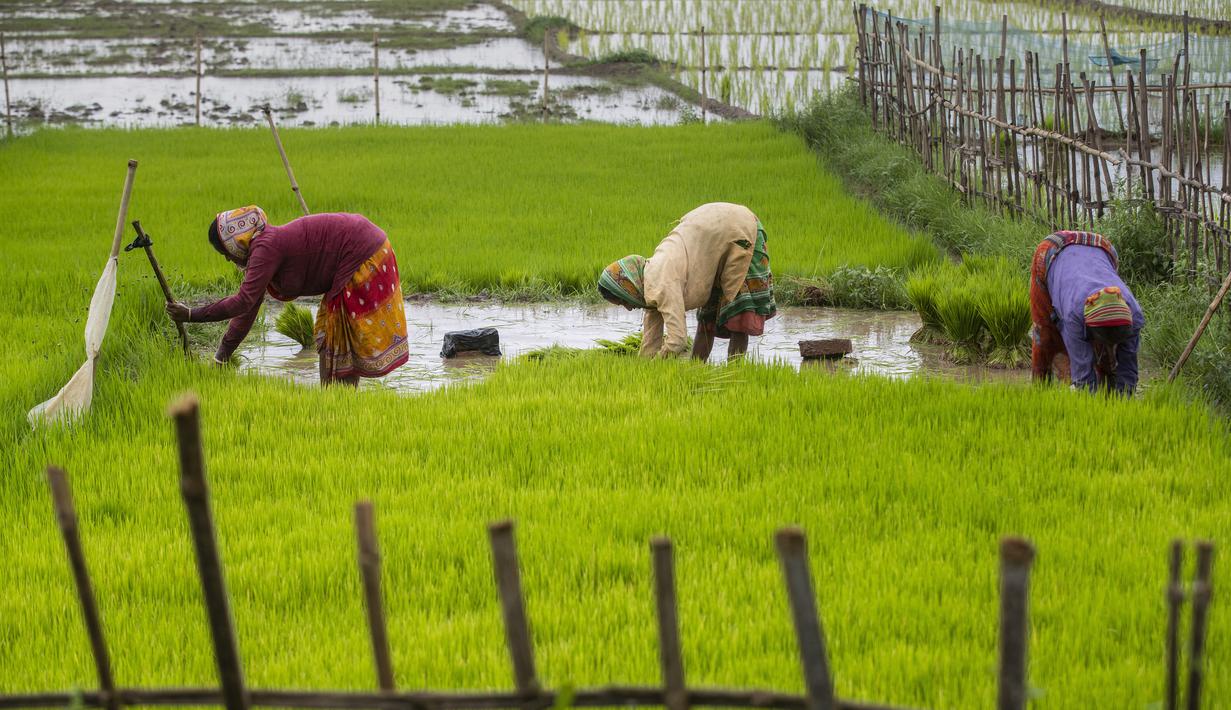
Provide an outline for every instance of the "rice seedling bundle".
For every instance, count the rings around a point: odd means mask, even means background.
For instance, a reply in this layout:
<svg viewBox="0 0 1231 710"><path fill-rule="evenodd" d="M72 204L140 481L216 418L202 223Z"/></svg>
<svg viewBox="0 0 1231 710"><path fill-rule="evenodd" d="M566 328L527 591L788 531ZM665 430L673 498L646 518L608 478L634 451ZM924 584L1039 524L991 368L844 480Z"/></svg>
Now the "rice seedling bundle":
<svg viewBox="0 0 1231 710"><path fill-rule="evenodd" d="M315 339L314 331L315 323L315 317L311 310L289 301L284 307L275 320L275 330L281 334L295 341L305 348L314 347Z"/></svg>
<svg viewBox="0 0 1231 710"><path fill-rule="evenodd" d="M939 269L934 266L918 268L907 280L906 285L907 296L912 306L919 315L924 328L930 333L943 334L944 327L936 306L936 299L941 286Z"/></svg>
<svg viewBox="0 0 1231 710"><path fill-rule="evenodd" d="M980 316L976 291L968 285L964 284L939 291L935 301L935 307L946 336L951 342L950 355L956 362L974 362L981 352L980 341L985 329L985 324Z"/></svg>
<svg viewBox="0 0 1231 710"><path fill-rule="evenodd" d="M990 336L992 348L989 354L989 362L1009 367L1017 367L1028 361L1027 335L1031 325L1028 294L1024 289L1008 287L1003 284L989 283L985 281L980 284L976 297L978 312Z"/></svg>

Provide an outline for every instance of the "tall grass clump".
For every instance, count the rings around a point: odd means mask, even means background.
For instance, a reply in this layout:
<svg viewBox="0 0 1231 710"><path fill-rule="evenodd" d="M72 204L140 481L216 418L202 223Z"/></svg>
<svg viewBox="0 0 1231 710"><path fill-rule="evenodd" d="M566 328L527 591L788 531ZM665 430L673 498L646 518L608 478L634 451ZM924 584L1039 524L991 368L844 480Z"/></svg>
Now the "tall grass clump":
<svg viewBox="0 0 1231 710"><path fill-rule="evenodd" d="M304 348L314 347L315 338L314 333L315 319L311 310L289 301L275 320L275 330L281 334L297 342Z"/></svg>

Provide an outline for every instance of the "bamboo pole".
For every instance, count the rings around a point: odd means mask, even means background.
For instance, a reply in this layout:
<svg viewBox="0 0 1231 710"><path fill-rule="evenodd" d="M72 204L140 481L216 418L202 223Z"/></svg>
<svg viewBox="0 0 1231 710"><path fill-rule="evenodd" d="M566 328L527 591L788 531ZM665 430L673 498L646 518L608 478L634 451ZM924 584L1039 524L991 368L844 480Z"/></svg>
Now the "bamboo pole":
<svg viewBox="0 0 1231 710"><path fill-rule="evenodd" d="M294 175L290 164L279 135L276 125L272 116L271 106L267 103L263 105L262 110L265 116L274 138L276 146L288 177L292 190L297 197L304 215L308 215L310 213Z"/></svg>
<svg viewBox="0 0 1231 710"><path fill-rule="evenodd" d="M1168 378L1168 382L1174 381L1188 359L1203 334L1213 315L1221 304L1231 286L1231 273L1228 273L1216 295L1209 305L1206 312L1197 327L1193 335L1170 372Z"/></svg>
<svg viewBox="0 0 1231 710"><path fill-rule="evenodd" d="M6 134L9 139L13 136L12 117L10 93L7 60L7 55L5 37L4 33L0 32L0 71L3 75L5 98L5 112Z"/></svg>
<svg viewBox="0 0 1231 710"><path fill-rule="evenodd" d="M546 121L549 110L549 69L548 38L549 30L544 28L543 43L544 62L543 73L542 108L542 119Z"/></svg>
<svg viewBox="0 0 1231 710"><path fill-rule="evenodd" d="M274 708L329 710L516 710L526 705L516 692L466 691L457 692L399 691L395 693L261 689L252 689L251 695L254 706ZM566 692L543 692L541 700L543 707L609 708L660 707L663 699L662 686L621 686L617 685ZM800 695L764 690L733 690L701 688L687 691L690 705L724 708L754 708L758 710L805 710L807 699ZM147 689L119 688L117 695L122 706L217 706L223 703L222 693L216 688L167 688ZM35 708L103 707L98 691L54 692L0 696L0 710ZM857 702L838 699L835 703L836 710L906 710L880 703Z"/></svg>
<svg viewBox="0 0 1231 710"><path fill-rule="evenodd" d="M215 658L226 710L247 710L251 703L245 684L231 609L216 539L205 469L197 398L189 393L171 406L170 413L174 419L178 442L181 477L180 482L182 495L187 509L197 562L215 653Z"/></svg>
<svg viewBox="0 0 1231 710"><path fill-rule="evenodd" d="M540 688L536 673L533 649L525 607L512 521L506 520L489 525L489 532L494 568L504 621L506 640L512 663L514 678L519 695L527 700L539 695Z"/></svg>
<svg viewBox="0 0 1231 710"><path fill-rule="evenodd" d="M1208 619L1208 608L1211 597L1211 576L1214 550L1212 541L1198 541L1197 546L1197 565L1195 577L1192 587L1192 611L1191 634L1188 660L1189 664L1187 706L1187 710L1200 710L1204 676L1205 647Z"/></svg>
<svg viewBox="0 0 1231 710"><path fill-rule="evenodd" d="M1033 546L1026 539L1010 537L1001 540L999 663L998 710L1024 710L1028 698L1027 667L1029 632L1028 615L1029 576L1035 553Z"/></svg>
<svg viewBox="0 0 1231 710"><path fill-rule="evenodd" d="M777 532L775 539L793 619L807 695L806 710L833 710L836 705L826 643L817 608L804 533L797 528L787 528Z"/></svg>
<svg viewBox="0 0 1231 710"><path fill-rule="evenodd" d="M701 70L701 92L702 96L701 107L702 113L701 117L704 125L707 121L708 89L707 80L707 60L705 38L706 38L705 27L703 24L700 29Z"/></svg>
<svg viewBox="0 0 1231 710"><path fill-rule="evenodd" d="M1123 109L1120 103L1119 94L1117 88L1115 65L1112 56L1107 35L1105 19L1100 13L1100 32L1105 55L1108 66L1108 72L1110 83L1110 88L1113 94L1118 119L1121 132L1127 132L1125 124Z"/></svg>
<svg viewBox="0 0 1231 710"><path fill-rule="evenodd" d="M202 44L199 32L195 37L195 95L195 125L200 126L201 122L201 93L202 71Z"/></svg>
<svg viewBox="0 0 1231 710"><path fill-rule="evenodd" d="M658 627L661 673L663 682L664 706L669 710L685 710L689 708L680 638L673 549L671 541L663 536L651 541L652 560L654 576L654 589Z"/></svg>
<svg viewBox="0 0 1231 710"><path fill-rule="evenodd" d="M373 35L373 69L374 91L375 124L380 125L380 95L379 32L374 30Z"/></svg>
<svg viewBox="0 0 1231 710"><path fill-rule="evenodd" d="M371 501L361 501L355 504L355 520L357 544L357 559L363 587L366 611L379 689L392 692L395 688L381 586L381 556L375 528L374 509Z"/></svg>
<svg viewBox="0 0 1231 710"><path fill-rule="evenodd" d="M78 529L78 520L67 475L64 470L51 465L46 471L54 507L73 575L94 661L103 703L111 710L118 708L110 659L104 636L96 599L85 560Z"/></svg>
<svg viewBox="0 0 1231 710"><path fill-rule="evenodd" d="M1185 592L1181 578L1181 572L1184 554L1184 545L1182 540L1176 539L1171 542L1168 559L1168 582L1165 595L1168 608L1166 634L1166 669L1164 710L1178 710L1179 623L1181 608L1185 599Z"/></svg>

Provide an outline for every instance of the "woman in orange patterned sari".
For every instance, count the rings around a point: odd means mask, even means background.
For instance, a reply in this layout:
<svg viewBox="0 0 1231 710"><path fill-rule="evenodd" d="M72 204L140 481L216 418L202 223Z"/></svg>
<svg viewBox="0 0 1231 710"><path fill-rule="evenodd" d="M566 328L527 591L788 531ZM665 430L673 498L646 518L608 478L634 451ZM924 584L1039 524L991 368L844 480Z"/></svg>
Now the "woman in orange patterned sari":
<svg viewBox="0 0 1231 710"><path fill-rule="evenodd" d="M254 205L220 213L209 227L209 243L226 258L246 271L238 293L200 308L177 303L167 304L168 314L177 321L198 322L231 321L215 356L216 362L225 363L250 330L266 293L286 302L302 296L323 296L315 322L315 339L320 361L321 384L339 382L356 386L360 377L381 377L408 360L407 330L396 257L385 232L361 215L340 213L309 215L280 226L269 225L263 211Z"/></svg>

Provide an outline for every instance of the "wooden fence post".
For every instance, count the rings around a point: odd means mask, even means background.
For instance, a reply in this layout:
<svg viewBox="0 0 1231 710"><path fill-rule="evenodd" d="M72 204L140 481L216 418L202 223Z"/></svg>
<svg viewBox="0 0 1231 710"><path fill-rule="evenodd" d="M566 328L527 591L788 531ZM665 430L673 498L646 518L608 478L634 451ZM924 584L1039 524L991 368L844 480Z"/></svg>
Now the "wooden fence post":
<svg viewBox="0 0 1231 710"><path fill-rule="evenodd" d="M308 215L310 213L294 175L287 156L283 146L272 115L271 106L267 103L262 106L262 110L265 116L274 138L276 146L282 161L293 191L297 197L304 215Z"/></svg>
<svg viewBox="0 0 1231 710"><path fill-rule="evenodd" d="M187 394L171 406L170 413L174 420L178 440L181 475L181 491L187 510L213 643L225 707L229 710L248 710L250 699L245 685L237 641L216 538L205 471L199 417L199 406L195 395Z"/></svg>
<svg viewBox="0 0 1231 710"><path fill-rule="evenodd" d="M703 24L700 29L701 69L701 88L702 100L701 104L702 114L702 123L705 124L707 119L707 106L708 102L707 83L707 58L705 48L705 27Z"/></svg>
<svg viewBox="0 0 1231 710"><path fill-rule="evenodd" d="M1188 660L1189 664L1187 706L1188 710L1199 710L1201 705L1201 695L1203 688L1203 672L1208 615L1208 608L1211 597L1211 576L1214 547L1211 541L1198 541L1196 570L1192 591L1192 611L1191 636Z"/></svg>
<svg viewBox="0 0 1231 710"><path fill-rule="evenodd" d="M12 119L9 84L6 46L4 33L0 33L0 71L3 75L4 88L5 94L5 111L6 133L7 137L11 138L13 134Z"/></svg>
<svg viewBox="0 0 1231 710"><path fill-rule="evenodd" d="M519 565L514 535L514 524L510 519L489 525L489 534L493 557L493 562L505 628L506 640L512 663L514 677L518 692L527 700L536 696L540 689L536 674L533 650L522 589Z"/></svg>
<svg viewBox="0 0 1231 710"><path fill-rule="evenodd" d="M362 501L355 504L355 520L357 543L357 558L362 581L366 611L379 687L384 691L393 691L395 687L381 587L381 557L375 529L373 504L369 501Z"/></svg>
<svg viewBox="0 0 1231 710"><path fill-rule="evenodd" d="M664 688L664 705L669 710L687 710L689 706L687 695L679 629L673 548L671 541L663 536L652 540L651 545L661 670Z"/></svg>
<svg viewBox="0 0 1231 710"><path fill-rule="evenodd" d="M199 33L195 37L195 121L195 125L200 126L201 120L201 92L202 70L202 60L201 56L202 48L201 37Z"/></svg>
<svg viewBox="0 0 1231 710"><path fill-rule="evenodd" d="M825 639L817 608L804 533L799 528L785 528L776 533L775 539L793 619L807 695L806 710L834 710L836 704Z"/></svg>
<svg viewBox="0 0 1231 710"><path fill-rule="evenodd" d="M549 55L548 51L549 47L549 42L548 35L550 28L544 28L543 45L544 60L543 77L542 104L542 119L546 121L549 111Z"/></svg>
<svg viewBox="0 0 1231 710"><path fill-rule="evenodd" d="M1024 710L1028 697L1027 665L1028 655L1028 603L1029 577L1035 554L1033 546L1025 539L1008 536L1000 542L1000 613L998 710Z"/></svg>
<svg viewBox="0 0 1231 710"><path fill-rule="evenodd" d="M62 469L53 466L47 468L46 472L59 526L64 540L79 599L97 673L101 697L105 707L114 710L118 707L108 650L105 642L98 608L85 560L78 529L78 520L67 475Z"/></svg>
<svg viewBox="0 0 1231 710"><path fill-rule="evenodd" d="M379 31L373 31L373 59L374 83L375 124L379 125L380 121L379 58Z"/></svg>
<svg viewBox="0 0 1231 710"><path fill-rule="evenodd" d="M1184 554L1183 540L1172 540L1169 553L1168 568L1168 584L1166 590L1166 599L1168 608L1166 634L1166 672L1164 710L1178 710L1179 621L1181 608L1185 598L1185 593L1181 578L1181 572Z"/></svg>

